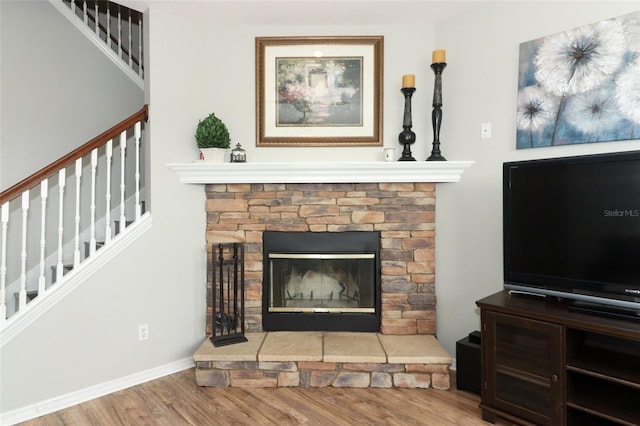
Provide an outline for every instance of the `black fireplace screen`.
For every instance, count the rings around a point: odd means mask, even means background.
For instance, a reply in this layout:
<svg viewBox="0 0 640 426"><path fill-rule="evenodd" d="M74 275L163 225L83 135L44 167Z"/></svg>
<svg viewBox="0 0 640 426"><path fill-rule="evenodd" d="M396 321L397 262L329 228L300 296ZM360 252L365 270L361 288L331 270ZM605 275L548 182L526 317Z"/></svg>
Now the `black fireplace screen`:
<svg viewBox="0 0 640 426"><path fill-rule="evenodd" d="M287 232L265 231L263 235L263 330L268 331L297 331L308 330L331 331L379 331L381 306L380 232Z"/></svg>

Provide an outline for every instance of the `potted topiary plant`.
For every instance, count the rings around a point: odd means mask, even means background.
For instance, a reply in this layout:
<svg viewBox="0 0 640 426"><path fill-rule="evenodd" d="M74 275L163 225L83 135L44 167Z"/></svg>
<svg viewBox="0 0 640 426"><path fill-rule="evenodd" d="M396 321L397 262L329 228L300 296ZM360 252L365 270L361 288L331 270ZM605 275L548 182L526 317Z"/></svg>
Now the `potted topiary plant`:
<svg viewBox="0 0 640 426"><path fill-rule="evenodd" d="M199 121L197 127L195 134L197 145L201 152L201 156L205 161L216 162L222 162L226 151L230 148L231 139L227 128L223 121L218 118L214 113L212 113L204 119Z"/></svg>

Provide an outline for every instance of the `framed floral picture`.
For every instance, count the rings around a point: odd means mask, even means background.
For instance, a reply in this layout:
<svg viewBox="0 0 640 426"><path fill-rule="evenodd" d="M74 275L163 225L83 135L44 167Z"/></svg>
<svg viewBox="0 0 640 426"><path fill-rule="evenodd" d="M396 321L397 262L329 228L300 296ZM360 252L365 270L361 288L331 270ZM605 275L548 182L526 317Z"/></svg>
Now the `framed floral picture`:
<svg viewBox="0 0 640 426"><path fill-rule="evenodd" d="M279 146L382 146L382 108L383 36L348 36L344 37L256 37L256 130L258 147Z"/></svg>
<svg viewBox="0 0 640 426"><path fill-rule="evenodd" d="M636 139L640 137L640 44L640 11L520 44L517 120L517 149Z"/></svg>

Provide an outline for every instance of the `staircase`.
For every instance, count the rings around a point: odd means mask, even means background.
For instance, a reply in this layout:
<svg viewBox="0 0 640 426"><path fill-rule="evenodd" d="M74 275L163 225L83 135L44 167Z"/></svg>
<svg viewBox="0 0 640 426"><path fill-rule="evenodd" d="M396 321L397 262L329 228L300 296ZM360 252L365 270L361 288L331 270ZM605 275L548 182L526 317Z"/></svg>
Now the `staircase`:
<svg viewBox="0 0 640 426"><path fill-rule="evenodd" d="M142 169L144 153L143 133L149 107L145 106L139 111L83 145L0 194L0 348L53 305L54 301L70 293L101 265L121 251L135 239L137 233L143 232L151 226L151 216L145 210L142 192L144 186Z"/></svg>
<svg viewBox="0 0 640 426"><path fill-rule="evenodd" d="M47 329L44 335L62 350L66 361L75 368L74 354L67 351L68 342L62 337L76 325L70 318L75 311L85 312L85 302L93 306L106 305L102 299L87 300L81 295L98 282L111 278L112 266L128 256L134 256L139 252L136 247L151 228L152 220L145 189L150 185L144 159L149 154L147 120L149 109L141 100L140 92L127 81L114 73L110 64L103 61L86 62L96 57L89 44L77 42L81 49L75 59L68 48L70 61L64 69L85 72L105 66L111 79L94 78L85 80L100 86L107 97L101 98L90 89L84 97L77 84L62 103L59 97L42 95L41 103L48 109L56 109L55 117L72 116L56 129L49 129L38 120L19 109L17 128L24 126L43 126L56 142L65 140L59 129L71 129L78 121L86 129L107 130L92 138L92 133L75 140L68 153L8 189L0 188L0 357L2 361L2 399L0 406L0 424L13 424L30 419L74 401L83 402L90 395L99 395L128 383L149 380L146 372L60 396L37 392L24 403L21 396L32 394L32 389L43 390L41 377L30 368L35 364L57 375L58 365L48 354L52 347L33 337L43 327ZM106 55L143 90L142 16L128 13L113 3L50 0L50 4L70 19L98 47ZM16 25L29 23L27 11L39 13L37 23L48 25L55 31L52 35L39 30L37 36L52 37L50 45L79 40L74 30L64 31L69 24L45 3L31 9L16 2L14 8L2 6L3 17L19 18ZM45 164L55 158L46 158L45 144L53 142L45 137L38 140L44 148L38 162L22 160L10 164L9 169L20 170L20 178L33 171L27 168L29 164ZM44 347L45 362L27 360L34 352L26 347ZM59 314L69 321L54 329L49 319ZM12 375L23 370L20 363L27 365L26 372L13 387ZM41 56L48 52L40 44L28 53ZM112 108L94 108L86 99L109 104ZM18 87L28 86L31 75L19 76ZM21 134L16 132L9 143L15 146L21 144ZM6 39L20 43L20 38L14 34ZM122 115L139 110L120 122ZM135 96L118 99L134 91ZM52 77L46 84L57 85ZM5 10L15 12L4 16Z"/></svg>
<svg viewBox="0 0 640 426"><path fill-rule="evenodd" d="M140 233L150 227L150 214L146 213L142 193L145 183L142 169L144 155L143 134L149 108L145 105L141 110L86 143L0 194L0 348L62 298L71 292L99 267L126 247ZM144 90L143 13L109 1L48 0L59 11L140 87Z"/></svg>
<svg viewBox="0 0 640 426"><path fill-rule="evenodd" d="M128 76L142 89L144 89L143 14L137 11L113 2L101 0L48 0L58 10L122 70Z"/></svg>

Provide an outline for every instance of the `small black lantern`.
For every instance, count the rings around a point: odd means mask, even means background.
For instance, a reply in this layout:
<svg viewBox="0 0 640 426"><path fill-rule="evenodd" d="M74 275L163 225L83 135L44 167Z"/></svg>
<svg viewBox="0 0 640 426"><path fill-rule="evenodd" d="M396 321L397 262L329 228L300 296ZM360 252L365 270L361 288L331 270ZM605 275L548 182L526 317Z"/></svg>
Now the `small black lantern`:
<svg viewBox="0 0 640 426"><path fill-rule="evenodd" d="M240 143L238 143L235 148L231 151L230 162L233 163L242 163L246 162L246 151L242 148Z"/></svg>

